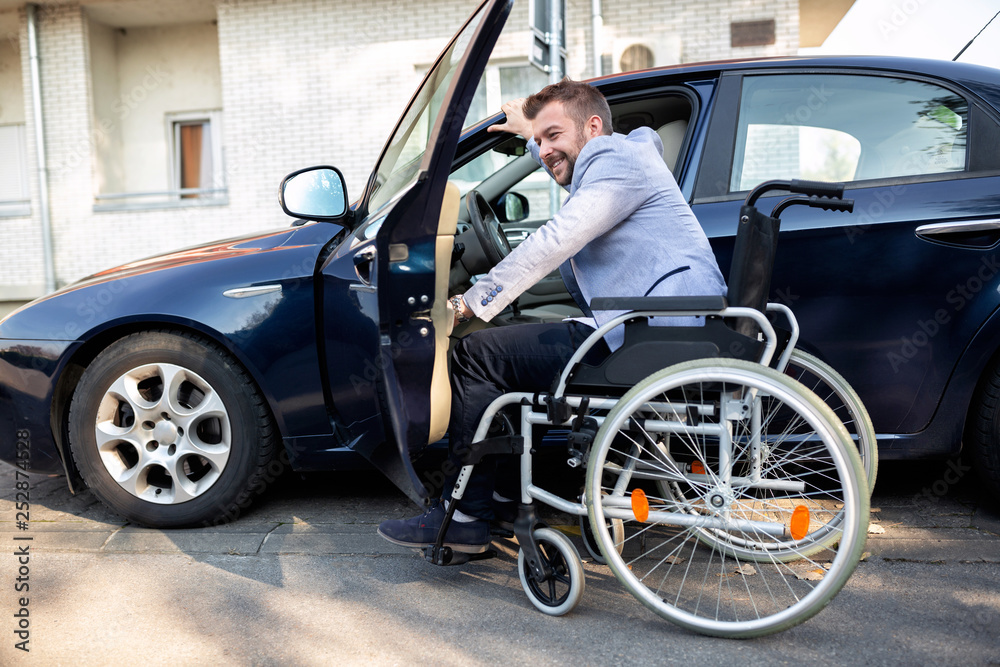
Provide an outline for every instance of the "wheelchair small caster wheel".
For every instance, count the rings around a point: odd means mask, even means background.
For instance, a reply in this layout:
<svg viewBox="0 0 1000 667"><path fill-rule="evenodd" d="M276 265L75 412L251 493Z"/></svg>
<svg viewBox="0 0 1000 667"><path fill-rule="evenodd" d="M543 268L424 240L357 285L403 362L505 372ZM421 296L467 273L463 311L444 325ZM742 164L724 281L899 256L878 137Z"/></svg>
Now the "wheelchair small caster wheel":
<svg viewBox="0 0 1000 667"><path fill-rule="evenodd" d="M548 579L540 582L535 579L526 560L523 549L518 551L518 571L523 589L535 607L547 615L560 616L574 609L583 595L585 583L581 559L574 545L565 535L549 528L538 528L533 535L543 559L552 573Z"/></svg>

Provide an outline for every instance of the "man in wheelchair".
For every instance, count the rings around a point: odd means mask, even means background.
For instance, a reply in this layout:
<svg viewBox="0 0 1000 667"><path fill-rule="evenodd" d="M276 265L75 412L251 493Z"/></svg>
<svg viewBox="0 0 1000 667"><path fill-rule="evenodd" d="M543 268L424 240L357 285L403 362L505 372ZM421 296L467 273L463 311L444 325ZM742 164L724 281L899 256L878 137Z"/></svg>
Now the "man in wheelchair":
<svg viewBox="0 0 1000 667"><path fill-rule="evenodd" d="M456 450L468 447L487 405L507 391L544 391L592 330L619 314L614 311L590 311L589 304L595 297L721 295L727 288L707 239L662 158L662 141L652 128L639 128L627 135L613 134L610 107L601 93L590 85L565 79L527 98L505 103L506 121L489 129L524 136L532 155L569 194L560 211L499 263L467 293L450 299L458 323L476 317L488 322L533 284L557 268L586 318L555 323L525 324L479 330L462 339L454 350L451 367L453 397L449 436L457 471ZM511 518L516 512L515 492L506 496L496 492L497 464L492 456L477 465L448 529L444 544L459 552L481 553L490 545L489 520ZM378 534L397 544L419 548L436 540L452 484L445 483L445 500L415 518L382 522ZM622 344L621 327L606 335L606 345L593 348L585 360L594 363ZM701 318L666 318L656 324L696 325ZM501 483L516 489L516 476L501 475Z"/></svg>

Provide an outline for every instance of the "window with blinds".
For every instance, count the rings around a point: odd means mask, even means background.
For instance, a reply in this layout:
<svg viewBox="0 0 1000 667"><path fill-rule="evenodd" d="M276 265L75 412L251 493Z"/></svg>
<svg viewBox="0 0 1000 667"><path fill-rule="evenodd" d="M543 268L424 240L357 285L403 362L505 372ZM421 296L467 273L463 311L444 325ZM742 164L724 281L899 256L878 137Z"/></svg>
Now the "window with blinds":
<svg viewBox="0 0 1000 667"><path fill-rule="evenodd" d="M25 124L12 124L10 125L0 125L0 216L18 216L30 214L27 160L25 148Z"/></svg>

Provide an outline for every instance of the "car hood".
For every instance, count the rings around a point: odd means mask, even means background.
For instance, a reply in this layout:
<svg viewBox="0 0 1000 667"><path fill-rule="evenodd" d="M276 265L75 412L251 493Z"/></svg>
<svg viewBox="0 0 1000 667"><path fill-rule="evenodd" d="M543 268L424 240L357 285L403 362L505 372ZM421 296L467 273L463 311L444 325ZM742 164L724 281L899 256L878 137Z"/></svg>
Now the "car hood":
<svg viewBox="0 0 1000 667"><path fill-rule="evenodd" d="M87 285L187 265L220 260L274 249L288 244L303 228L297 227L264 231L190 247L134 261L93 274L68 285L55 293L74 290Z"/></svg>
<svg viewBox="0 0 1000 667"><path fill-rule="evenodd" d="M104 322L146 311L151 307L150 294L163 295L163 290L150 292L151 286L168 285L171 293L182 286L184 291L215 290L227 284L251 285L259 281L278 281L312 275L318 255L327 243L342 232L344 227L330 223L308 223L300 226L266 230L234 238L202 244L134 261L88 276L21 307L0 320L0 339L73 340L91 328L102 326ZM180 306L166 306L161 302L156 302L162 316L170 315L191 321L195 314L174 312ZM180 299L189 309L196 306L189 299ZM98 310L86 306L92 301L102 307ZM176 278L165 277L167 273L178 273Z"/></svg>

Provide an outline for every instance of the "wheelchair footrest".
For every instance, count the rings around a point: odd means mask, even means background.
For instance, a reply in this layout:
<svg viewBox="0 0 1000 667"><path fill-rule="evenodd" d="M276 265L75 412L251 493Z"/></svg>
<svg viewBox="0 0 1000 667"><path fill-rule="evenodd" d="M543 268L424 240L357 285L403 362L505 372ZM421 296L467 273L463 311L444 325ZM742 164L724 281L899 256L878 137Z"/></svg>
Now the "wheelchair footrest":
<svg viewBox="0 0 1000 667"><path fill-rule="evenodd" d="M490 528L491 538L510 539L514 538L515 534L513 530L496 524L491 524Z"/></svg>
<svg viewBox="0 0 1000 667"><path fill-rule="evenodd" d="M497 557L498 553L495 549L489 548L484 552L475 554L456 551L446 546L442 547L435 553L435 545L429 545L422 548L425 560L435 565L442 566L450 566L461 565L471 561L484 560Z"/></svg>

